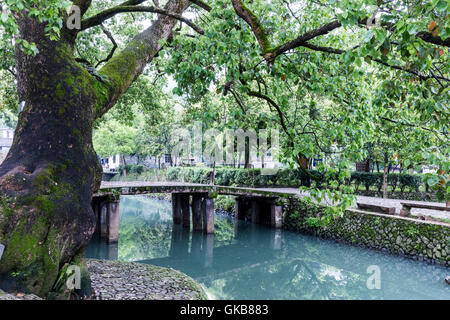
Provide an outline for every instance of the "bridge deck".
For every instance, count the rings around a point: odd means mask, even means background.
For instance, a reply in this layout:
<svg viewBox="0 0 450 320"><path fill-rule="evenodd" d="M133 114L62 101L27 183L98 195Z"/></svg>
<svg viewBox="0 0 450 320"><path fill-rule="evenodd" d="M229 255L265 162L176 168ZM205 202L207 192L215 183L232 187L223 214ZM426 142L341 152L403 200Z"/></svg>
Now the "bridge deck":
<svg viewBox="0 0 450 320"><path fill-rule="evenodd" d="M101 188L95 196L100 196L113 193L119 191L121 195L131 195L155 193L215 193L225 195L252 197L283 198L296 195L295 191L288 190L290 191L265 190L254 188L235 187L199 184L174 182L102 182Z"/></svg>
<svg viewBox="0 0 450 320"><path fill-rule="evenodd" d="M135 181L131 182L103 182L98 194L93 196L98 196L110 194L115 190L120 190L121 194L126 195L153 193L169 193L173 192L180 193L191 193L202 192L206 193L215 192L219 194L252 197L257 197L280 198L294 196L302 197L309 194L305 192L301 193L298 188L260 188L238 187L217 186L191 183L169 182L146 182ZM371 197L358 195L357 200L351 208L356 208L356 202L373 205L378 205L391 207L395 207L398 215L402 207L402 203L420 203L426 205L432 205L445 207L445 203L432 202L426 201L415 201L395 199L387 199L375 197ZM414 215L421 214L441 219L450 219L450 214L442 210L433 210L429 209L415 208L411 214Z"/></svg>

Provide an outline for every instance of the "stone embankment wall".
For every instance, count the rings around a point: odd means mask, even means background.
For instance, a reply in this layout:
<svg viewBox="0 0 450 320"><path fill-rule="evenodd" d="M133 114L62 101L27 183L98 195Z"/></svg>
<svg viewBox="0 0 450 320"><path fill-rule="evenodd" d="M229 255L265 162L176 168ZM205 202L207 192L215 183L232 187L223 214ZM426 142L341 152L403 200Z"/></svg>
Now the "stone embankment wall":
<svg viewBox="0 0 450 320"><path fill-rule="evenodd" d="M335 218L327 226L311 223L310 217L318 217L323 214L323 209L316 205L308 204L297 198L291 198L285 202L284 228L295 231L301 232L345 242L354 245L380 250L394 254L408 257L416 260L450 266L450 225L443 223L424 221L418 219L373 213L352 209L346 211L343 217Z"/></svg>

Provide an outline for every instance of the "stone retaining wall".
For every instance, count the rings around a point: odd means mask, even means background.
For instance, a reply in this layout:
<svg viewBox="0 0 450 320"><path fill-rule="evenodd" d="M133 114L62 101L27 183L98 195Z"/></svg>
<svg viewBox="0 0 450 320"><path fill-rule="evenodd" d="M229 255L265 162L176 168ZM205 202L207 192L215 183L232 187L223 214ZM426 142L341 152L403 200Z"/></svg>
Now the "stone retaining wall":
<svg viewBox="0 0 450 320"><path fill-rule="evenodd" d="M285 205L284 228L344 242L351 244L384 251L422 261L450 266L450 226L444 223L432 222L396 216L373 213L352 209L346 211L343 217L334 219L326 226L315 225L307 222L309 217L317 217L323 214L323 208L306 203L297 198L290 198Z"/></svg>

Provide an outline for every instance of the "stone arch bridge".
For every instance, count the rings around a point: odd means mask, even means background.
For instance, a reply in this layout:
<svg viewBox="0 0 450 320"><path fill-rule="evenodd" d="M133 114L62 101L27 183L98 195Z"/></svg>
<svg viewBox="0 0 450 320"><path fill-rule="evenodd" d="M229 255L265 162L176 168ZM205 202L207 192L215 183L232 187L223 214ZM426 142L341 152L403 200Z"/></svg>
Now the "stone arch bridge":
<svg viewBox="0 0 450 320"><path fill-rule="evenodd" d="M235 210L237 219L243 219L247 216L251 217L251 222L269 225L275 228L282 228L282 206L279 200L295 195L291 193L262 190L252 188L234 187L186 183L158 182L103 182L98 192L93 195L92 206L97 218L97 227L96 232L109 242L118 242L120 195L137 195L157 193L170 193L172 197L172 208L173 220L175 224L180 224L185 228L190 229L192 219L193 229L208 234L214 233L214 199L219 195L230 195L236 197Z"/></svg>

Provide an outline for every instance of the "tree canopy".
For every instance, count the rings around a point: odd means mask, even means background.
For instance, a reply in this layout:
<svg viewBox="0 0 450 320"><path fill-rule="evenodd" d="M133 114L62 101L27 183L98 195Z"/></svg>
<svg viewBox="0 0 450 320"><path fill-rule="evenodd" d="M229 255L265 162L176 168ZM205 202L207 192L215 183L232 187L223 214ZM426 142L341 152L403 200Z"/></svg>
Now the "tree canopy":
<svg viewBox="0 0 450 320"><path fill-rule="evenodd" d="M68 10L73 4L81 10L80 30L72 33L76 38L74 51L79 63L101 79L113 80L115 89L109 92L110 103L97 112L100 117L120 99L113 112L122 121L133 116L135 102L144 107L146 122L150 127L164 118L159 116L172 107L159 102L167 73L178 82L172 93L181 97L187 107L184 122L201 119L211 128L278 128L282 133L283 161L299 167L301 159L310 159L318 155L327 155L339 161L339 171L344 172L350 161L360 161L370 156L366 145L378 146L380 155L389 150L389 160L399 159L405 168L417 168L421 165L436 165L439 169L436 175L429 177L429 182L444 195L449 193L449 147L448 143L449 111L449 37L448 0L417 1L323 0L291 0L269 1L260 0L178 1L78 1L16 1L4 3L1 24L2 31L2 68L5 72L3 81L12 81L15 72L12 42L16 42L31 55L38 53L35 44L22 41L13 15L27 14L47 22L47 36L56 39L61 36L61 29L75 11ZM137 36L150 24L156 30L154 18L163 15L179 20L179 24L167 41L162 41L152 64L132 67L126 53L137 46ZM112 71L119 63L126 72L116 76ZM128 88L144 67L145 76ZM176 13L173 4L185 7ZM3 91L4 100L12 96ZM151 150L159 149L155 143Z"/></svg>

